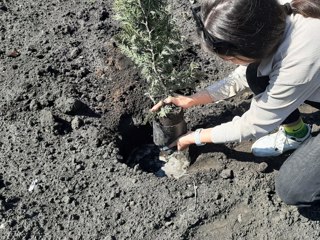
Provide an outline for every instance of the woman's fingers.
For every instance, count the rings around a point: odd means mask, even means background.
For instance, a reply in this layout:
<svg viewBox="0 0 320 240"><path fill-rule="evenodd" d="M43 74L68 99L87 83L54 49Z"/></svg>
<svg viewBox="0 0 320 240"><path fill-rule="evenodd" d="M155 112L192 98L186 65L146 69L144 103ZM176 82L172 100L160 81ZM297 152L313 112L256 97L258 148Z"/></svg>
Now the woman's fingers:
<svg viewBox="0 0 320 240"><path fill-rule="evenodd" d="M154 105L150 110L151 112L155 112L159 110L162 107L167 104L173 104L184 109L186 109L192 107L194 104L195 106L194 99L191 97L193 96L173 95L175 96L170 96Z"/></svg>
<svg viewBox="0 0 320 240"><path fill-rule="evenodd" d="M168 97L162 101L166 104L169 104L174 103L174 97L170 96Z"/></svg>
<svg viewBox="0 0 320 240"><path fill-rule="evenodd" d="M170 96L165 99L160 101L156 104L150 109L151 112L155 112L157 111L166 104L170 104L173 103L173 97Z"/></svg>
<svg viewBox="0 0 320 240"><path fill-rule="evenodd" d="M187 133L179 138L175 141L169 145L169 148L174 148L172 147L177 146L177 150L180 151L184 150L185 149L190 145L194 143L193 141L194 137L193 136L193 132L191 131Z"/></svg>
<svg viewBox="0 0 320 240"><path fill-rule="evenodd" d="M156 104L150 109L151 112L155 112L159 110L164 104L164 103L162 100L160 101Z"/></svg>
<svg viewBox="0 0 320 240"><path fill-rule="evenodd" d="M172 148L176 146L177 146L178 139L172 143L168 146L168 148Z"/></svg>

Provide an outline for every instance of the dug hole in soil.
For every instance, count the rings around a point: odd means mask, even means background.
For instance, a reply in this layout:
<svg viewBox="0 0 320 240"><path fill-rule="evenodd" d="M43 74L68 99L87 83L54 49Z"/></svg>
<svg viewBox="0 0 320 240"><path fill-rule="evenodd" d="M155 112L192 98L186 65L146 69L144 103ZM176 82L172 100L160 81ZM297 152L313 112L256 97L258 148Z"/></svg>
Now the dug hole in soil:
<svg viewBox="0 0 320 240"><path fill-rule="evenodd" d="M53 0L42 1L0 0L0 207L0 239L191 239L319 239L319 222L300 215L296 208L284 205L275 193L274 180L280 166L288 155L278 158L266 159L254 158L250 152L251 143L219 145L208 144L202 147L190 147L192 163L182 178L157 177L152 169L141 167L141 162L132 159L132 151L152 143L152 125L143 125L143 115L153 104L144 97L144 86L135 66L120 53L112 37L119 31L117 23L113 20L112 1L90 0L79 1ZM234 68L201 51L195 35L190 9L192 1L183 0L172 3L180 27L190 43L185 57L199 63L207 78L196 87L200 89L225 76ZM232 119L236 115L241 115L248 107L252 95L246 91L239 97L227 101L194 108L186 111L185 116L189 131L201 127L210 127ZM318 112L303 105L305 121L313 124L320 119Z"/></svg>

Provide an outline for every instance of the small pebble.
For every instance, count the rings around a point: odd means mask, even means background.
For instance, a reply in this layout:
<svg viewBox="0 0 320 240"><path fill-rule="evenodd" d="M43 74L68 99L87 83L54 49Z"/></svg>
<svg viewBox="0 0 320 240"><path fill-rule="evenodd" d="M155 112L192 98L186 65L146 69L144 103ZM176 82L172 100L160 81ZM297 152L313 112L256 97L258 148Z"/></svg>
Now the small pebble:
<svg viewBox="0 0 320 240"><path fill-rule="evenodd" d="M70 53L70 57L73 59L77 57L81 52L81 49L79 48L74 48Z"/></svg>
<svg viewBox="0 0 320 240"><path fill-rule="evenodd" d="M30 110L34 111L39 109L39 103L34 99L32 99L29 105Z"/></svg>
<svg viewBox="0 0 320 240"><path fill-rule="evenodd" d="M18 52L15 48L14 50L10 52L7 56L10 57L15 58L19 56L20 56L20 52Z"/></svg>
<svg viewBox="0 0 320 240"><path fill-rule="evenodd" d="M98 102L102 102L106 99L105 95L101 94L102 95L98 95L96 98L96 99Z"/></svg>
<svg viewBox="0 0 320 240"><path fill-rule="evenodd" d="M63 197L62 200L64 203L69 204L71 199L70 197L66 195L66 196Z"/></svg>
<svg viewBox="0 0 320 240"><path fill-rule="evenodd" d="M165 224L166 228L167 227L172 225L174 223L171 221L167 222Z"/></svg>
<svg viewBox="0 0 320 240"><path fill-rule="evenodd" d="M221 199L222 195L220 194L222 193L216 192L213 197L214 200L218 200Z"/></svg>

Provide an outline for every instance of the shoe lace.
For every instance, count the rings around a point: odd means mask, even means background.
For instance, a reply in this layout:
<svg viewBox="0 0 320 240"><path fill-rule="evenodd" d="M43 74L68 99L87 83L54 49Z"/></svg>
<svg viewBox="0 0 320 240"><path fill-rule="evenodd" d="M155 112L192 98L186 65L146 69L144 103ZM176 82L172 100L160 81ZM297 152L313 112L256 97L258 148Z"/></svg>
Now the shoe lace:
<svg viewBox="0 0 320 240"><path fill-rule="evenodd" d="M280 127L276 134L276 136L274 142L274 149L279 151L282 152L283 152L284 147L286 143L289 144L287 135L282 127Z"/></svg>

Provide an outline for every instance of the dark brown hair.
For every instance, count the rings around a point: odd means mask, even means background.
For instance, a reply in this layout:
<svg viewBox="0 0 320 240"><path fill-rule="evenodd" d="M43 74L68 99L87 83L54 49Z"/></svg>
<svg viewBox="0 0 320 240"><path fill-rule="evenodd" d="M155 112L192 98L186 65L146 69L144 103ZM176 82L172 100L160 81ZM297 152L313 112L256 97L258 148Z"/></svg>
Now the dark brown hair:
<svg viewBox="0 0 320 240"><path fill-rule="evenodd" d="M293 0L290 4L293 11L293 13L297 13L303 15L304 17L319 18L320 18L320 0Z"/></svg>
<svg viewBox="0 0 320 240"><path fill-rule="evenodd" d="M288 13L288 7L279 4L277 0L205 0L201 7L201 16L206 35L210 34L216 41L220 42L218 46L213 46L211 41L202 32L202 45L207 49L221 55L230 56L236 56L238 55L258 60L266 57L273 53L281 43L285 29L286 21L286 17ZM315 16L320 16L319 11L320 7L319 0L294 0L291 4L291 9L293 13L300 13L306 16L314 17ZM221 44L222 41L226 44Z"/></svg>

